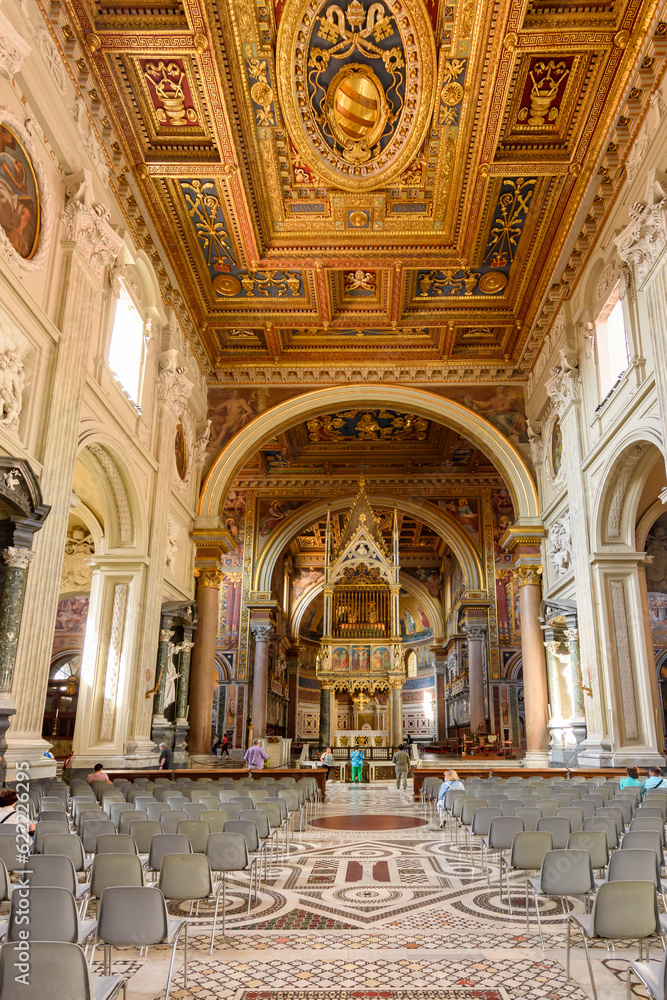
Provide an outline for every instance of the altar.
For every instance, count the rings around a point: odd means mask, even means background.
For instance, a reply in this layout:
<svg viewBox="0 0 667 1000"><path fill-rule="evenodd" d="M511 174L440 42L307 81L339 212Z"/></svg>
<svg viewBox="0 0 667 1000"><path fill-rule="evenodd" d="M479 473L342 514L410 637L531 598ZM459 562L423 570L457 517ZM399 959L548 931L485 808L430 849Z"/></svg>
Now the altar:
<svg viewBox="0 0 667 1000"><path fill-rule="evenodd" d="M359 747L363 749L373 747L384 747L388 745L388 730L373 730L365 729L363 730L347 730L343 731L339 730L334 733L334 746L338 747L349 748Z"/></svg>

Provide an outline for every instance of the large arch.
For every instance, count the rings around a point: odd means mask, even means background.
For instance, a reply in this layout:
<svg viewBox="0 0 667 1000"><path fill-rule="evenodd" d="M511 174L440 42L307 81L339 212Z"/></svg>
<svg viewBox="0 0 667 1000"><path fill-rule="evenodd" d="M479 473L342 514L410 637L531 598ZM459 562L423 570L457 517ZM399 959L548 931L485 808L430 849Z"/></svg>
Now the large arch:
<svg viewBox="0 0 667 1000"><path fill-rule="evenodd" d="M467 590L477 591L486 589L484 579L484 570L480 556L465 530L444 512L428 504L406 499L397 500L387 496L371 494L368 500L373 508L397 506L401 511L425 523L442 537L456 555L465 577ZM313 502L285 520L274 533L257 560L253 585L254 591L269 591L276 563L281 553L296 535L315 521L326 517L327 507L334 513L349 510L354 502L354 495L349 495L330 504L323 500Z"/></svg>
<svg viewBox="0 0 667 1000"><path fill-rule="evenodd" d="M299 422L345 407L389 407L408 411L453 428L477 446L499 469L511 494L517 519L525 525L539 522L539 502L535 483L526 462L509 440L486 419L460 403L426 390L411 386L391 384L356 384L318 389L282 402L258 415L231 439L216 458L204 484L200 500L199 514L203 516L217 516L237 474L251 455L270 439Z"/></svg>

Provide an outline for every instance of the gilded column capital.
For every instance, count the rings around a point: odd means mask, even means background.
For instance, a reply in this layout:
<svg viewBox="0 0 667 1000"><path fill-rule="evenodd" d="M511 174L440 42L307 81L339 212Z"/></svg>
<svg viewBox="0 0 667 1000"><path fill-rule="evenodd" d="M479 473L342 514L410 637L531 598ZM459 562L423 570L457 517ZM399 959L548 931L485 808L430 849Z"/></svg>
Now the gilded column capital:
<svg viewBox="0 0 667 1000"><path fill-rule="evenodd" d="M518 587L528 586L526 585L540 586L543 569L542 565L526 565L515 567L514 576Z"/></svg>
<svg viewBox="0 0 667 1000"><path fill-rule="evenodd" d="M92 181L89 171L84 170L78 175L70 179L66 191L66 202L62 218L66 241L76 244L98 281L102 280L105 269L113 266L123 245L123 240L110 225L110 214L105 205L93 201Z"/></svg>
<svg viewBox="0 0 667 1000"><path fill-rule="evenodd" d="M174 631L170 629L161 629L159 634L159 638L160 642L167 643L171 640L174 634Z"/></svg>
<svg viewBox="0 0 667 1000"><path fill-rule="evenodd" d="M186 376L184 367L178 365L178 352L174 348L165 352L160 356L157 380L157 391L158 399L163 400L169 404L175 416L179 419L186 410L188 401L194 385ZM205 443L208 444L208 436Z"/></svg>
<svg viewBox="0 0 667 1000"><path fill-rule="evenodd" d="M482 641L486 638L488 626L486 622L469 622L462 626L462 630L469 640L478 641Z"/></svg>
<svg viewBox="0 0 667 1000"><path fill-rule="evenodd" d="M198 581L198 586L215 589L219 589L223 579L223 574L221 570L217 569L199 568L194 570L194 575Z"/></svg>
<svg viewBox="0 0 667 1000"><path fill-rule="evenodd" d="M551 369L551 376L545 383L546 392L550 397L559 416L563 415L571 403L581 398L581 378L578 358L561 352L560 364Z"/></svg>
<svg viewBox="0 0 667 1000"><path fill-rule="evenodd" d="M15 547L11 546L2 550L2 555L7 565L11 568L26 570L34 557L34 552L22 547Z"/></svg>

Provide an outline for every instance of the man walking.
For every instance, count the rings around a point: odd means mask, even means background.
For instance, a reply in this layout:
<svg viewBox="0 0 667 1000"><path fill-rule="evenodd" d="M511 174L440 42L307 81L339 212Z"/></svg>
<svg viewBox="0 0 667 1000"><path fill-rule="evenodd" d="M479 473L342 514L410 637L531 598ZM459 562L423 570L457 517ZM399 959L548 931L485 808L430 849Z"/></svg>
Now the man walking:
<svg viewBox="0 0 667 1000"><path fill-rule="evenodd" d="M264 761L268 760L268 756L260 744L260 740L258 738L253 741L253 745L249 747L244 756L244 759L247 763L249 771L257 769L262 769L264 765Z"/></svg>
<svg viewBox="0 0 667 1000"><path fill-rule="evenodd" d="M353 783L362 783L362 774L364 755L363 750L357 747L351 754L350 759Z"/></svg>
<svg viewBox="0 0 667 1000"><path fill-rule="evenodd" d="M396 775L396 788L398 789L402 786L405 791L407 788L407 778L410 761L410 758L403 745L401 745L392 757L392 762L394 763Z"/></svg>
<svg viewBox="0 0 667 1000"><path fill-rule="evenodd" d="M229 759L229 739L227 734L223 734L221 744L220 751L220 758L224 753Z"/></svg>

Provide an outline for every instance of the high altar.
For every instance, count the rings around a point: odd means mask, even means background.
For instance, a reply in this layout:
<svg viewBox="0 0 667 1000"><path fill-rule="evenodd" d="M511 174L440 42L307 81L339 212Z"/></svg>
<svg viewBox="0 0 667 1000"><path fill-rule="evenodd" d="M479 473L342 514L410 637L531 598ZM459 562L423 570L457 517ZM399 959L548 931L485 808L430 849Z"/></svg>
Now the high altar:
<svg viewBox="0 0 667 1000"><path fill-rule="evenodd" d="M402 738L401 690L406 676L399 627L399 542L397 517L394 513L391 553L385 544L364 489L364 481L360 479L360 489L335 549L332 545L330 517L327 517L325 560L323 634L317 660L317 675L322 689L331 693L320 725L322 743L355 746L361 736L367 746L400 745ZM336 694L345 691L351 694L355 704L355 731L335 730L336 709L335 704ZM387 696L386 703L377 696L385 692Z"/></svg>

